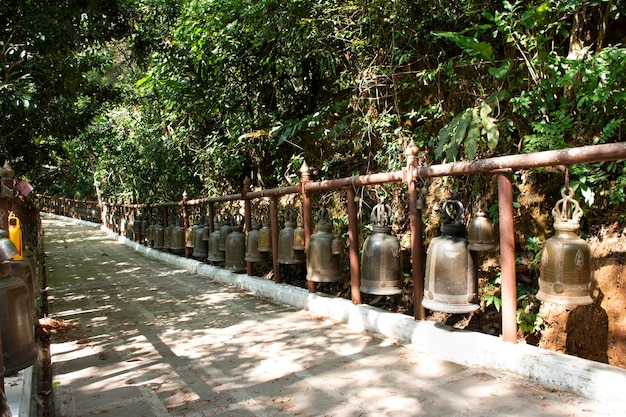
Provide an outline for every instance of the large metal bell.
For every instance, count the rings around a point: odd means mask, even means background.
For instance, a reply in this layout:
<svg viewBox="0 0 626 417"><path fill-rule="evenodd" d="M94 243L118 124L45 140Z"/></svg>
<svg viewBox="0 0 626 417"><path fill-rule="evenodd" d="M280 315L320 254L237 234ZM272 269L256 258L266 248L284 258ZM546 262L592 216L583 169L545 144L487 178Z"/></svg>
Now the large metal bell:
<svg viewBox="0 0 626 417"><path fill-rule="evenodd" d="M252 230L247 233L246 240L246 250L245 261L255 263L264 261L266 258L266 252L261 252L258 250L259 242L259 231L262 225L257 221L253 219L251 224Z"/></svg>
<svg viewBox="0 0 626 417"><path fill-rule="evenodd" d="M294 228L296 224L295 214L293 210L287 209L284 215L284 228L279 232L278 241L278 264L300 264L305 262L305 256L304 251L294 249Z"/></svg>
<svg viewBox="0 0 626 417"><path fill-rule="evenodd" d="M207 260L210 262L224 262L225 258L225 253L219 249L220 243L220 238L221 234L219 230L221 226L221 217L219 214L214 217L213 221L214 225L214 231L209 235L208 246L208 251Z"/></svg>
<svg viewBox="0 0 626 417"><path fill-rule="evenodd" d="M333 224L329 214L325 209L319 211L315 232L310 235L309 246L307 257L307 280L318 282L335 282L343 278L340 262L341 258L341 254L333 254L333 249L332 245L334 238L332 231Z"/></svg>
<svg viewBox="0 0 626 417"><path fill-rule="evenodd" d="M185 228L184 237L185 235L185 247L188 248L193 249L195 242L194 238L194 234L195 228L196 230L198 226L194 224L192 226Z"/></svg>
<svg viewBox="0 0 626 417"><path fill-rule="evenodd" d="M153 235L154 237L154 241L153 248L159 250L164 248L165 242L165 229L164 227L159 220L155 226L154 227Z"/></svg>
<svg viewBox="0 0 626 417"><path fill-rule="evenodd" d="M245 255L245 237L243 231L243 216L236 214L233 218L234 223L231 231L228 235L226 241L224 268L232 270L234 272L246 272L246 263L244 259Z"/></svg>
<svg viewBox="0 0 626 417"><path fill-rule="evenodd" d="M468 227L468 249L471 251L489 251L495 249L495 243L493 227L492 223L486 216L485 212L480 209L476 209L474 216Z"/></svg>
<svg viewBox="0 0 626 417"><path fill-rule="evenodd" d="M461 202L457 200L446 200L442 206L442 224L441 229L442 235L433 239L428 247L426 261L424 295L422 302L424 307L432 310L453 313L468 313L476 310L480 307L475 301L477 284L475 264L471 253L468 249L468 241L465 237L465 228L463 222L464 208Z"/></svg>
<svg viewBox="0 0 626 417"><path fill-rule="evenodd" d="M1 237L0 242L0 325L3 360L6 374L11 374L30 366L37 360L37 353L35 340L33 316L30 310L30 295L26 284L20 279L11 275L11 264L10 259L18 253L14 245L7 237Z"/></svg>
<svg viewBox="0 0 626 417"><path fill-rule="evenodd" d="M165 249L170 249L172 248L174 228L176 227L175 222L173 217L169 219L168 225L165 229Z"/></svg>
<svg viewBox="0 0 626 417"><path fill-rule="evenodd" d="M222 224L219 230L220 232L219 250L225 253L226 247L226 242L228 234L232 233L231 217L228 213L222 216Z"/></svg>
<svg viewBox="0 0 626 417"><path fill-rule="evenodd" d="M154 244L154 229L155 225L152 223L150 223L147 229L147 231L146 242L147 246L152 247Z"/></svg>
<svg viewBox="0 0 626 417"><path fill-rule="evenodd" d="M30 265L24 260L13 260L11 263L11 275L22 280L27 287L29 296L28 299L28 309L32 317L34 323L37 319L36 303L37 289L36 277L32 273Z"/></svg>
<svg viewBox="0 0 626 417"><path fill-rule="evenodd" d="M402 270L400 254L400 243L397 237L391 235L391 228L392 211L390 206L381 202L373 207L370 219L373 224L373 233L364 241L361 259L361 281L360 292L377 295L392 295L402 293L403 282L402 277Z"/></svg>
<svg viewBox="0 0 626 417"><path fill-rule="evenodd" d="M193 248L193 252L191 256L196 259L203 260L207 258L208 252L208 239L204 240L205 229L208 229L208 226L200 224L194 225L193 234L193 242L194 240Z"/></svg>
<svg viewBox="0 0 626 417"><path fill-rule="evenodd" d="M149 223L146 217L141 220L140 227L140 241L141 243L145 243L147 239L148 235L148 231Z"/></svg>
<svg viewBox="0 0 626 417"><path fill-rule="evenodd" d="M172 244L171 249L175 251L183 251L185 248L185 230L182 225L182 219L179 219L179 224L174 227L172 233Z"/></svg>
<svg viewBox="0 0 626 417"><path fill-rule="evenodd" d="M573 188L564 188L561 192L562 198L557 203L552 211L554 222L555 235L547 240L543 245L540 268L539 291L537 295L538 300L564 305L584 305L591 304L593 300L590 295L591 275L591 258L589 245L577 235L583 213L577 201L573 199L574 192Z"/></svg>

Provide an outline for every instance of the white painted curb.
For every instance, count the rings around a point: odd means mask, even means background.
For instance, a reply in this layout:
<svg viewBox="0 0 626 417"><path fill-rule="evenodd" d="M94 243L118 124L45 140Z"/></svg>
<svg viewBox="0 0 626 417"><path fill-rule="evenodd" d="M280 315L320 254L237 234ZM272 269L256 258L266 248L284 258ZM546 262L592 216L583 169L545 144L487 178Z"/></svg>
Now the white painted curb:
<svg viewBox="0 0 626 417"><path fill-rule="evenodd" d="M368 305L355 305L349 300L318 293L310 293L304 289L242 274L238 274L194 260L147 248L114 233L102 226L101 229L111 237L150 257L229 285L235 286L259 296L269 297L279 302L310 311L314 315L327 317L338 322L344 322L357 331L369 331L398 340L415 350L437 358L469 366L494 369L557 389L572 392L580 396L603 402L611 402L626 405L624 390L626 386L626 370L616 367L528 345L503 342L500 338L476 332L464 331L429 321L417 321L406 315L388 312ZM69 219L74 222L94 227L98 224ZM54 216L62 221L67 218Z"/></svg>

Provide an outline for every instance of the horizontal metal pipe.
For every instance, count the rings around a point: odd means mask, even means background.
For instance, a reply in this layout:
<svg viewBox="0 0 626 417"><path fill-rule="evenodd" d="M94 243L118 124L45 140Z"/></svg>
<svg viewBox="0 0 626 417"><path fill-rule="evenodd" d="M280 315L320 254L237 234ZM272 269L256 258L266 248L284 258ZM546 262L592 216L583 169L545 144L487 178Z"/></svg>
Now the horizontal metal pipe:
<svg viewBox="0 0 626 417"><path fill-rule="evenodd" d="M403 182L403 171L392 171L394 172L370 174L337 179L320 181L318 182L307 182L304 186L305 192L327 191L351 186L355 187L380 184L392 182Z"/></svg>
<svg viewBox="0 0 626 417"><path fill-rule="evenodd" d="M251 191L245 194L247 199L253 199L266 197L271 196L281 196L291 194L297 194L301 192L300 186L289 186L287 187L278 188L263 190L255 191Z"/></svg>
<svg viewBox="0 0 626 417"><path fill-rule="evenodd" d="M626 141L608 144L595 145L559 150L539 152L535 153L503 156L468 162L461 162L417 167L414 172L415 179L445 176L454 176L483 173L507 169L525 169L561 165L568 165L626 159Z"/></svg>

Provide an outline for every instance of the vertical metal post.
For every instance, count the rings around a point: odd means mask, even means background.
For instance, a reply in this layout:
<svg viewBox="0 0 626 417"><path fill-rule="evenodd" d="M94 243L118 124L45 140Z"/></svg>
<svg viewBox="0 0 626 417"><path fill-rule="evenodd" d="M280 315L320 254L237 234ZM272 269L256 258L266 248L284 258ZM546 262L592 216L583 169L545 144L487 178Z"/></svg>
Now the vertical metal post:
<svg viewBox="0 0 626 417"><path fill-rule="evenodd" d="M305 233L305 253L308 254L309 243L311 232L313 228L312 213L312 204L310 196L306 193L306 185L310 180L310 173L308 165L304 161L300 170L301 174L301 188L303 212L303 225ZM307 287L310 292L315 292L316 288L316 283L313 281L307 280Z"/></svg>
<svg viewBox="0 0 626 417"><path fill-rule="evenodd" d="M247 237L252 229L252 225L251 220L252 220L251 213L251 201L245 197L250 188L250 180L247 176L243 181L242 197L244 200L244 210L245 232L246 240L247 242ZM254 267L252 262L246 260L246 273L250 276L254 275Z"/></svg>
<svg viewBox="0 0 626 417"><path fill-rule="evenodd" d="M215 231L214 219L215 215L215 203L210 201L209 206L209 223L208 221L209 229L209 235Z"/></svg>
<svg viewBox="0 0 626 417"><path fill-rule="evenodd" d="M409 200L409 212L411 243L412 273L412 277L414 289L413 295L414 305L414 319L421 320L425 319L425 312L422 304L422 300L424 289L424 247L422 234L423 230L421 207L417 206L419 190L416 183L413 173L418 164L417 158L419 150L412 139L405 151L405 155L407 159L407 164L405 176L408 188Z"/></svg>
<svg viewBox="0 0 626 417"><path fill-rule="evenodd" d="M415 182L410 180L408 184L409 200L409 210L411 241L412 267L412 277L414 289L413 299L414 301L414 317L417 321L425 319L425 312L422 306L422 299L424 292L424 247L422 233L422 222L421 209L418 209L417 204L419 191Z"/></svg>
<svg viewBox="0 0 626 417"><path fill-rule="evenodd" d="M515 247L513 213L513 205L512 174L510 170L497 172L498 182L499 218L501 273L502 285L501 283L502 306L502 328L503 340L512 343L516 343L517 337L516 307L517 301L515 267Z"/></svg>
<svg viewBox="0 0 626 417"><path fill-rule="evenodd" d="M350 270L351 292L351 297L353 304L361 304L360 279L359 246L358 224L357 209L355 201L356 193L354 187L346 187L347 195L348 226L349 246L349 260Z"/></svg>
<svg viewBox="0 0 626 417"><path fill-rule="evenodd" d="M270 198L270 218L271 226L272 254L274 281L277 283L281 283L280 265L278 262L278 236L279 232L278 217L278 209L277 196L273 195Z"/></svg>
<svg viewBox="0 0 626 417"><path fill-rule="evenodd" d="M183 221L184 251L184 255L187 259L191 256L191 252L187 246L187 235L189 228L189 216L187 204L186 205L187 199L187 192L185 191L182 196L182 209Z"/></svg>

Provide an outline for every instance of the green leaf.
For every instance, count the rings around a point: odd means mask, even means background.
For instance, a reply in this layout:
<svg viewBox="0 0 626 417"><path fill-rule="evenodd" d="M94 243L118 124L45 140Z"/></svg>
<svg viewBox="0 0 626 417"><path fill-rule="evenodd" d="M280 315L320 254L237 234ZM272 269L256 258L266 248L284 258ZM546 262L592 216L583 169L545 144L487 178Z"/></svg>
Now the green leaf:
<svg viewBox="0 0 626 417"><path fill-rule="evenodd" d="M145 83L151 80L152 80L152 74L150 74L146 76L137 81L135 85L137 88L141 86Z"/></svg>
<svg viewBox="0 0 626 417"><path fill-rule="evenodd" d="M485 42L479 42L478 40L453 32L435 32L434 35L440 37L452 40L462 49L471 56L484 58L491 61L494 61L493 49L491 45Z"/></svg>
<svg viewBox="0 0 626 417"><path fill-rule="evenodd" d="M497 79L501 79L507 76L511 69L513 65L513 61L510 59L508 59L504 61L500 67L491 67L488 69L488 73Z"/></svg>
<svg viewBox="0 0 626 417"><path fill-rule="evenodd" d="M465 141L465 153L468 159L474 159L477 151L478 145L480 138L480 119L478 116L478 112L475 108L472 112L472 117L467 131L467 135Z"/></svg>
<svg viewBox="0 0 626 417"><path fill-rule="evenodd" d="M472 109L468 109L461 113L459 120L458 125L455 130L455 143L459 145L463 142L466 136L467 129L472 119Z"/></svg>

